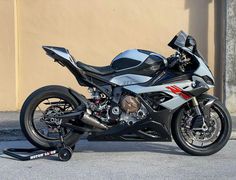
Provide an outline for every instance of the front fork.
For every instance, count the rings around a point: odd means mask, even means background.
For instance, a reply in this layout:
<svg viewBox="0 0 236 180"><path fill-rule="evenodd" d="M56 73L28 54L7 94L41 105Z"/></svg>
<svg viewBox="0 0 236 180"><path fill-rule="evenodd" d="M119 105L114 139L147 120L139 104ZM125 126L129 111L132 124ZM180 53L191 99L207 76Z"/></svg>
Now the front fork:
<svg viewBox="0 0 236 180"><path fill-rule="evenodd" d="M202 114L200 109L199 104L195 96L194 98L193 96L192 100L193 106L195 111L197 115L201 116Z"/></svg>
<svg viewBox="0 0 236 180"><path fill-rule="evenodd" d="M205 122L204 111L203 114L200 108L199 104L196 97L193 97L192 99L193 109L194 109L196 113L196 117L193 119L192 128L194 130L200 130L207 131L208 129L207 124Z"/></svg>

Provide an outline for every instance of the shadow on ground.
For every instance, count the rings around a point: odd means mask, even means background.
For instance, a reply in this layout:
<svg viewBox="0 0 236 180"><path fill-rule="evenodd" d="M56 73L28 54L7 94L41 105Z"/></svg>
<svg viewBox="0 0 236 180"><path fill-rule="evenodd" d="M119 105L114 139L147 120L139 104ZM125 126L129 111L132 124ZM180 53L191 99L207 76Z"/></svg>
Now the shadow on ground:
<svg viewBox="0 0 236 180"><path fill-rule="evenodd" d="M187 155L181 149L174 145L168 145L171 143L166 144L164 143L144 142L87 142L83 144L78 143L76 147L75 152L81 152L85 153L96 152L145 152L143 151L149 152L162 153L166 154L179 155Z"/></svg>

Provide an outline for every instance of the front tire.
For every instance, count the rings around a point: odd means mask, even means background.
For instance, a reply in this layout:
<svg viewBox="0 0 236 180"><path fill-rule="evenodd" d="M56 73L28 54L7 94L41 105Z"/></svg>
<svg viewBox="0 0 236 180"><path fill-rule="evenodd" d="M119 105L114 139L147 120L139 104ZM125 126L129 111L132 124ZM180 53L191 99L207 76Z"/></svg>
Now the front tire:
<svg viewBox="0 0 236 180"><path fill-rule="evenodd" d="M60 143L59 137L59 133L57 133L57 129L53 128L49 125L42 121L42 117L45 113L44 108L49 114L49 111L53 111L52 107L56 107L55 106L55 102L47 103L47 100L51 98L54 99L58 98L62 100L58 104L62 104L62 101L70 105L72 110L76 108L79 104L75 98L70 94L67 88L60 86L47 86L39 89L34 92L27 98L22 107L20 114L20 123L22 131L28 141L38 148L48 150L57 148ZM79 140L80 134L72 130L68 129L64 129L64 141L65 145L70 147L74 146L77 141ZM53 134L53 137L46 136L43 131L47 131L47 134ZM34 114L38 114L42 115L37 118L34 118ZM37 108L41 102L42 106L37 109ZM50 106L50 107L46 109L46 105L46 104ZM41 131L41 127L46 128ZM49 128L53 133L49 132ZM58 105L57 109L60 109ZM54 103L52 106L51 103ZM42 103L45 101L46 103ZM40 125L39 127L39 123L41 123Z"/></svg>
<svg viewBox="0 0 236 180"><path fill-rule="evenodd" d="M188 137L187 135L188 135L187 131L183 131L183 119L186 114L186 107L182 107L178 112L177 117L172 122L172 135L175 141L180 148L186 152L192 155L199 156L204 156L213 154L217 152L223 148L225 146L229 139L231 134L232 124L230 115L228 111L225 107L219 100L215 100L212 106L211 105L211 110L216 114L218 114L217 125L221 128L218 128L218 132L215 132L214 139L210 139L210 144L208 144L203 146L201 140L199 145L194 144L193 141L197 139L193 135ZM197 100L200 102L205 100L201 98ZM202 139L203 142L206 139ZM192 144L191 141L191 136L192 138Z"/></svg>

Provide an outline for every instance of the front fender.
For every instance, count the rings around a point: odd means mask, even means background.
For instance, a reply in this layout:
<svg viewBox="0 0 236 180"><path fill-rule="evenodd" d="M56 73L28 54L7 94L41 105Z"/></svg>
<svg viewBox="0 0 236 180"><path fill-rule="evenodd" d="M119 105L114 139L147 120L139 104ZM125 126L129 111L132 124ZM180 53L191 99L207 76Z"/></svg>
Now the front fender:
<svg viewBox="0 0 236 180"><path fill-rule="evenodd" d="M205 118L208 119L210 116L210 109L212 105L213 105L216 100L220 100L216 97L208 94L203 94L198 97L197 98L198 101L201 109L203 113Z"/></svg>
<svg viewBox="0 0 236 180"><path fill-rule="evenodd" d="M217 97L207 94L202 94L198 96L197 99L212 99L219 100Z"/></svg>

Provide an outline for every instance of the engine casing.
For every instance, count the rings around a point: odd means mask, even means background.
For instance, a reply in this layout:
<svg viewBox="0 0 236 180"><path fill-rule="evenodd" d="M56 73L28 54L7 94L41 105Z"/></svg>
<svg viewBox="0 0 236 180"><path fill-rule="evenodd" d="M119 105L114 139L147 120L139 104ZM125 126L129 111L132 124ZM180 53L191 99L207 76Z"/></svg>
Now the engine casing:
<svg viewBox="0 0 236 180"><path fill-rule="evenodd" d="M121 104L121 106L122 110L126 112L127 113L132 113L137 112L140 108L141 104L138 99L138 98L133 96L127 95L122 99Z"/></svg>

